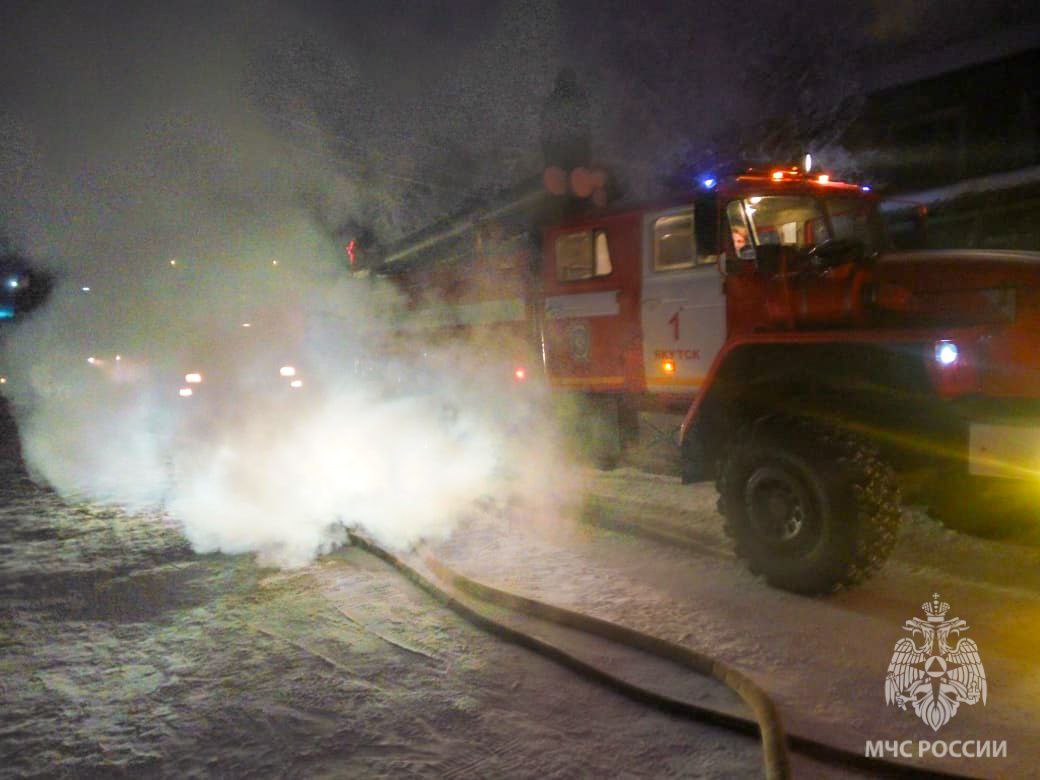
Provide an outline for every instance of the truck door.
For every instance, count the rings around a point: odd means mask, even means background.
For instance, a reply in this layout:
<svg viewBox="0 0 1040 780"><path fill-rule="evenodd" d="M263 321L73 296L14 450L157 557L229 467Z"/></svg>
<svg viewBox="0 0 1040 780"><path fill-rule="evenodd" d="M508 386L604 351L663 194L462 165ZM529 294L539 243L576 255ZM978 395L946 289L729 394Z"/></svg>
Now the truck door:
<svg viewBox="0 0 1040 780"><path fill-rule="evenodd" d="M639 223L637 216L613 216L596 223L557 228L546 233L543 282L544 316L542 320L545 367L551 383L557 386L588 392L619 392L634 389L640 383L639 356L634 349L638 343Z"/></svg>
<svg viewBox="0 0 1040 780"><path fill-rule="evenodd" d="M700 387L715 356L725 340L725 303L717 254L705 254L697 245L696 235L705 233L696 229L694 203L685 206L647 213L643 231L641 317L643 340L643 362L648 392L666 395L694 395ZM714 218L706 213L703 218Z"/></svg>

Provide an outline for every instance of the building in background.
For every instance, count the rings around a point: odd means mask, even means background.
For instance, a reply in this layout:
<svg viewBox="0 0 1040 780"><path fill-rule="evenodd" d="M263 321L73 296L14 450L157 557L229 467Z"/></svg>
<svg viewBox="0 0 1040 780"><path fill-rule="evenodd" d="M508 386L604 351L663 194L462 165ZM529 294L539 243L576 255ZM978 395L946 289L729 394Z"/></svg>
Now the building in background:
<svg viewBox="0 0 1040 780"><path fill-rule="evenodd" d="M892 236L899 246L913 243L915 203L928 208L926 246L937 248L966 247L1040 250L1040 87L1035 78L1040 69L1040 46L908 81L885 86L867 95L860 115L845 134L844 144L869 179L884 193Z"/></svg>

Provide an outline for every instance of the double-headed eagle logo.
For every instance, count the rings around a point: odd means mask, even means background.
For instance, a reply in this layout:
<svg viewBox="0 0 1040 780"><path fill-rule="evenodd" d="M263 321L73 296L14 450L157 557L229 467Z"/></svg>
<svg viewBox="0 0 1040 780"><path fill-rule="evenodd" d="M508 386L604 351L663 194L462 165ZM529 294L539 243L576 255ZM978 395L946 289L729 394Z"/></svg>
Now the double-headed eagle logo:
<svg viewBox="0 0 1040 780"><path fill-rule="evenodd" d="M985 706L987 694L987 681L975 640L960 637L968 628L967 622L959 618L945 619L951 605L941 601L937 592L931 601L921 605L927 619L916 618L908 619L902 628L911 634L896 641L885 682L885 704L894 704L906 711L908 703L919 717L937 732L956 714L961 704L975 705L980 699ZM951 634L956 642L951 645Z"/></svg>

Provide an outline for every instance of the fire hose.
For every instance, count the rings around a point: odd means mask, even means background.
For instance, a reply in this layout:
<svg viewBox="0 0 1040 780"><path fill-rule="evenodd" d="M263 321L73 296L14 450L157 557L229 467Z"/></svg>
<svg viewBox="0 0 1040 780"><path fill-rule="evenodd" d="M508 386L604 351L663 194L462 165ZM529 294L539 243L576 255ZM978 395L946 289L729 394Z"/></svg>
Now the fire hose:
<svg viewBox="0 0 1040 780"><path fill-rule="evenodd" d="M469 622L494 635L538 653L633 700L667 713L725 728L747 736L758 736L761 742L764 776L770 780L791 778L790 751L846 769L859 769L885 776L967 780L968 775L916 767L883 758L873 758L803 735L786 733L776 706L768 694L745 674L708 654L599 618L503 590L463 575L427 552L415 552L406 555L394 554L358 531L350 531L350 540L359 548L387 562L421 588ZM519 628L479 607L481 603L571 629L638 651L721 682L740 697L752 712L752 718L668 696L628 681L603 666L588 661L554 643Z"/></svg>

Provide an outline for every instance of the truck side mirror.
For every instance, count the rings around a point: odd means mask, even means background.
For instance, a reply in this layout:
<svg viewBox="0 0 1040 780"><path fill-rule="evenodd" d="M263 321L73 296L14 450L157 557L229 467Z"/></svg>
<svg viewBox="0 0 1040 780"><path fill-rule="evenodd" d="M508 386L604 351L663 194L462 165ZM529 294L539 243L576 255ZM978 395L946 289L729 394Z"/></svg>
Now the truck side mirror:
<svg viewBox="0 0 1040 780"><path fill-rule="evenodd" d="M719 231L719 218L717 202L714 198L700 198L694 202L694 232L697 251L700 256L717 255L722 252Z"/></svg>

